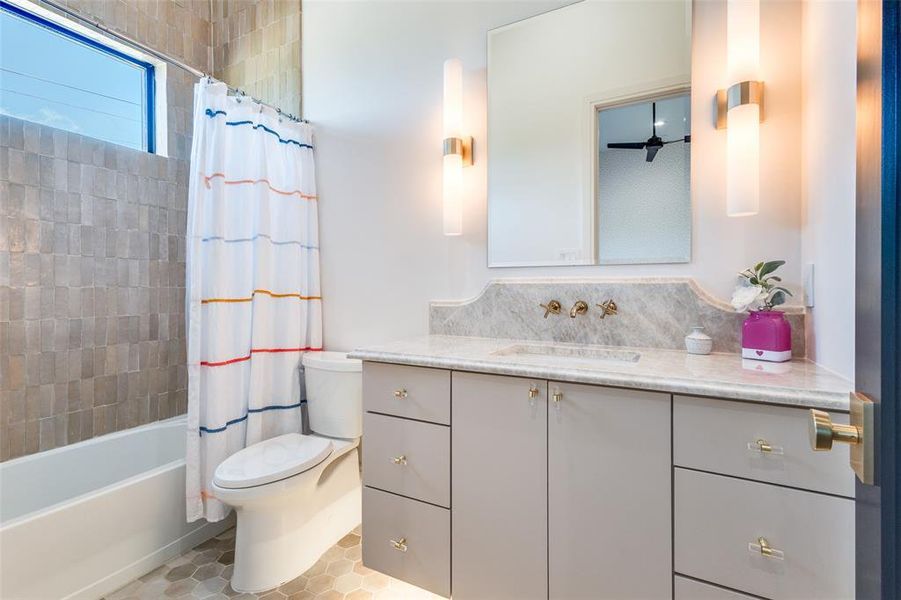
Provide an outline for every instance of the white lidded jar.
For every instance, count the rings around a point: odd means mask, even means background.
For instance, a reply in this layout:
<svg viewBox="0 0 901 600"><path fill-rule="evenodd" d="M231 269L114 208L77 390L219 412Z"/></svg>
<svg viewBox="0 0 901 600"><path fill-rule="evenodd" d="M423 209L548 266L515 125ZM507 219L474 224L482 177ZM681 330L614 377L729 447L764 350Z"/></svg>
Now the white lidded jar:
<svg viewBox="0 0 901 600"><path fill-rule="evenodd" d="M360 360L348 358L346 353L336 352L312 352L304 355L302 362L304 369L309 425L313 433L334 438L354 439L362 436L362 364Z"/></svg>
<svg viewBox="0 0 901 600"><path fill-rule="evenodd" d="M704 355L708 354L712 351L713 341L711 337L704 333L704 328L696 325L689 334L685 338L685 344L687 352L691 354Z"/></svg>

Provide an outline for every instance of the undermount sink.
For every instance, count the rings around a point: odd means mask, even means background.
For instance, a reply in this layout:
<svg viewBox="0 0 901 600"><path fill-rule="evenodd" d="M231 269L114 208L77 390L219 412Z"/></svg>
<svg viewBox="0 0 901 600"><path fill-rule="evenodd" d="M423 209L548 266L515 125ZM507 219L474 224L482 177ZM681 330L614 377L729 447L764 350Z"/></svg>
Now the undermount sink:
<svg viewBox="0 0 901 600"><path fill-rule="evenodd" d="M576 359L580 361L598 361L620 363L637 363L641 357L640 353L633 351L588 347L542 344L514 344L490 353L495 356L510 356L547 357L563 359Z"/></svg>

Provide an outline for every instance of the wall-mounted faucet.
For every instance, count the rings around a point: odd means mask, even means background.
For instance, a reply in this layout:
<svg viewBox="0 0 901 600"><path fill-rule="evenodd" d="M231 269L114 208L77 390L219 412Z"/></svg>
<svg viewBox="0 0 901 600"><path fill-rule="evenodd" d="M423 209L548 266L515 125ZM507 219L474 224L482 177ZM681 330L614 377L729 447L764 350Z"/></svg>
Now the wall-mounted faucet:
<svg viewBox="0 0 901 600"><path fill-rule="evenodd" d="M556 315L560 313L562 307L560 302L556 300L551 300L546 304L540 304L540 307L545 309L544 317L546 320L551 313Z"/></svg>
<svg viewBox="0 0 901 600"><path fill-rule="evenodd" d="M578 300L572 307L569 314L571 318L576 318L577 315L581 315L587 313L589 307L587 303L582 300Z"/></svg>
<svg viewBox="0 0 901 600"><path fill-rule="evenodd" d="M616 315L618 310L616 303L612 299L608 299L600 304L595 305L601 309L601 313L600 318L603 319L609 315Z"/></svg>

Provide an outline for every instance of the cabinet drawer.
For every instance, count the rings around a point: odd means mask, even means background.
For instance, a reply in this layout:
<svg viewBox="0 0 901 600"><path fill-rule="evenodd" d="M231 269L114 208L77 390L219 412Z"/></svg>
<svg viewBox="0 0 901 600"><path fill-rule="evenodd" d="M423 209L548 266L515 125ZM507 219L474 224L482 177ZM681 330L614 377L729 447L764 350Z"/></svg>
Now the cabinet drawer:
<svg viewBox="0 0 901 600"><path fill-rule="evenodd" d="M364 420L363 468L364 484L445 507L450 507L450 427L371 413L365 413Z"/></svg>
<svg viewBox="0 0 901 600"><path fill-rule="evenodd" d="M363 367L364 410L448 425L450 424L450 372L445 370L417 367L368 362Z"/></svg>
<svg viewBox="0 0 901 600"><path fill-rule="evenodd" d="M678 575L674 577L674 600L755 600L752 596L747 595L713 585L682 577Z"/></svg>
<svg viewBox="0 0 901 600"><path fill-rule="evenodd" d="M676 468L675 473L675 523L674 540L676 572L753 594L775 599L849 599L854 597L854 500ZM764 556L758 549L750 547L762 537L775 550L783 553L782 559Z"/></svg>
<svg viewBox="0 0 901 600"><path fill-rule="evenodd" d="M450 511L445 509L370 488L363 487L362 559L365 566L445 597L450 597ZM391 541L403 541L405 545L399 550Z"/></svg>
<svg viewBox="0 0 901 600"><path fill-rule="evenodd" d="M831 452L814 452L810 447L807 433L809 410L693 397L675 396L674 401L673 431L674 465L850 497L854 497L854 476L849 466L849 446L837 443ZM848 423L848 414L831 413L834 422ZM769 452L761 450L758 439L771 446Z"/></svg>

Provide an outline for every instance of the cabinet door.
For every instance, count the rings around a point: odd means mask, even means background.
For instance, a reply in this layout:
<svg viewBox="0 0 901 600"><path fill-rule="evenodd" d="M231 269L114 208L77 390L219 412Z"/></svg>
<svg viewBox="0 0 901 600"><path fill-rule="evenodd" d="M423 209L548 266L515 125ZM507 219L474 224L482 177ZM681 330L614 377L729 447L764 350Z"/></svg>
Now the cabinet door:
<svg viewBox="0 0 901 600"><path fill-rule="evenodd" d="M547 598L547 386L545 381L454 372L452 379L451 426L452 444L452 590L454 600L515 599L522 600Z"/></svg>
<svg viewBox="0 0 901 600"><path fill-rule="evenodd" d="M548 417L549 587L551 599L643 599L672 598L671 483L671 398L669 394L550 382ZM557 402L555 393L563 394Z"/></svg>

